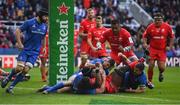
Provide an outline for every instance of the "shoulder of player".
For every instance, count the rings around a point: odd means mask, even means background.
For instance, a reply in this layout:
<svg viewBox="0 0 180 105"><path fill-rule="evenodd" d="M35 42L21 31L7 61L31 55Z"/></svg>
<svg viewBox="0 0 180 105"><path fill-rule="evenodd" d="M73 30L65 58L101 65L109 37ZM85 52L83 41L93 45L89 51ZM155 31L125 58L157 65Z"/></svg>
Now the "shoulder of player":
<svg viewBox="0 0 180 105"><path fill-rule="evenodd" d="M128 35L126 36L130 36L130 34L125 28L121 28L120 34L123 34L123 36Z"/></svg>
<svg viewBox="0 0 180 105"><path fill-rule="evenodd" d="M81 24L83 24L87 22L88 21L85 17L85 19L82 19Z"/></svg>
<svg viewBox="0 0 180 105"><path fill-rule="evenodd" d="M163 22L163 24L162 25L167 27L171 27L170 24L166 23L168 22Z"/></svg>

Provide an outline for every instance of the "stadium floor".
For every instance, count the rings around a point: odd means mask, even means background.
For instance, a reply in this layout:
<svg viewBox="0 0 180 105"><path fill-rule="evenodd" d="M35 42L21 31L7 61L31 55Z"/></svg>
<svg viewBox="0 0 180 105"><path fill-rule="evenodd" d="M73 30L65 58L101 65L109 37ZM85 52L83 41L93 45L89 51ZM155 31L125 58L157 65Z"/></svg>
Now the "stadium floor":
<svg viewBox="0 0 180 105"><path fill-rule="evenodd" d="M34 92L40 87L44 85L46 83L41 82L40 76L40 72L38 68L35 68L30 72L31 76L31 80L27 82L25 82L18 84L16 88L14 90L15 94L13 95L8 94L4 93L5 89L0 89L0 104L78 104L76 105L85 104L92 104L90 105L97 104L171 104L169 105L176 104L180 104L180 71L179 67L175 67L171 68L167 68L165 74L165 78L164 82L160 83L158 81L158 71L156 67L155 72L156 70L155 75L154 81L155 87L153 90L148 89L147 88L145 93L141 94L124 93L112 94L106 94L90 95L86 95L68 94L70 93L62 94L51 94L45 95Z"/></svg>

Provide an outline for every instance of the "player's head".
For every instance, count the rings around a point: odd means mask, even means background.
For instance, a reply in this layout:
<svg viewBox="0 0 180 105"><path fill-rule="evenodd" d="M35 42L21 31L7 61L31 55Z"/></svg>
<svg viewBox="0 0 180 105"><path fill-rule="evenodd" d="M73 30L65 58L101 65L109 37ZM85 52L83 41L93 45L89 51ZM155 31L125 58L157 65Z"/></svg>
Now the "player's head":
<svg viewBox="0 0 180 105"><path fill-rule="evenodd" d="M112 59L107 59L109 60L105 60L103 63L103 68L105 69L109 69L113 67L114 67L115 61Z"/></svg>
<svg viewBox="0 0 180 105"><path fill-rule="evenodd" d="M81 53L81 56L80 54L82 64L85 64L86 63L88 59L88 55L85 53Z"/></svg>
<svg viewBox="0 0 180 105"><path fill-rule="evenodd" d="M120 27L119 20L115 19L113 20L111 20L111 27L114 34L118 34L120 29Z"/></svg>
<svg viewBox="0 0 180 105"><path fill-rule="evenodd" d="M102 17L101 16L97 16L96 19L96 25L97 27L101 27L102 25Z"/></svg>
<svg viewBox="0 0 180 105"><path fill-rule="evenodd" d="M47 23L48 19L48 10L44 8L41 8L38 12L37 14L39 18L39 21L42 23Z"/></svg>
<svg viewBox="0 0 180 105"><path fill-rule="evenodd" d="M137 75L141 75L143 72L145 67L144 63L140 62L136 64L134 68L134 74Z"/></svg>
<svg viewBox="0 0 180 105"><path fill-rule="evenodd" d="M159 12L158 12L154 14L154 22L157 27L158 27L162 24L164 16Z"/></svg>
<svg viewBox="0 0 180 105"><path fill-rule="evenodd" d="M93 19L94 17L94 10L92 8L88 8L90 9L87 9L87 15L88 19Z"/></svg>

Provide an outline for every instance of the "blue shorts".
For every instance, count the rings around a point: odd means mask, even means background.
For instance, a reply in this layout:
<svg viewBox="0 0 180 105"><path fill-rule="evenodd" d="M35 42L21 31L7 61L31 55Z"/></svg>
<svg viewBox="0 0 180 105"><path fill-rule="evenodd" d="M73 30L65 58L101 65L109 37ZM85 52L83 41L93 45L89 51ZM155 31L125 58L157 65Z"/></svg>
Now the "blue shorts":
<svg viewBox="0 0 180 105"><path fill-rule="evenodd" d="M38 54L30 54L26 51L25 50L21 51L21 52L18 56L17 61L21 61L26 63L30 63L30 64L34 65L34 64L36 61L38 57Z"/></svg>

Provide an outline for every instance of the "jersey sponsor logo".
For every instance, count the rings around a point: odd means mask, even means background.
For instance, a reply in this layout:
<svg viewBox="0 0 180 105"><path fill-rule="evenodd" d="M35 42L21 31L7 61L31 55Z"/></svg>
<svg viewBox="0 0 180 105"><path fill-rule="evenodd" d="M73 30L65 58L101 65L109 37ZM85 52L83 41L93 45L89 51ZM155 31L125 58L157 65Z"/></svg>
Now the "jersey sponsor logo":
<svg viewBox="0 0 180 105"><path fill-rule="evenodd" d="M164 36L154 36L153 39L164 39Z"/></svg>
<svg viewBox="0 0 180 105"><path fill-rule="evenodd" d="M131 37L128 38L130 43L133 43L133 41Z"/></svg>

